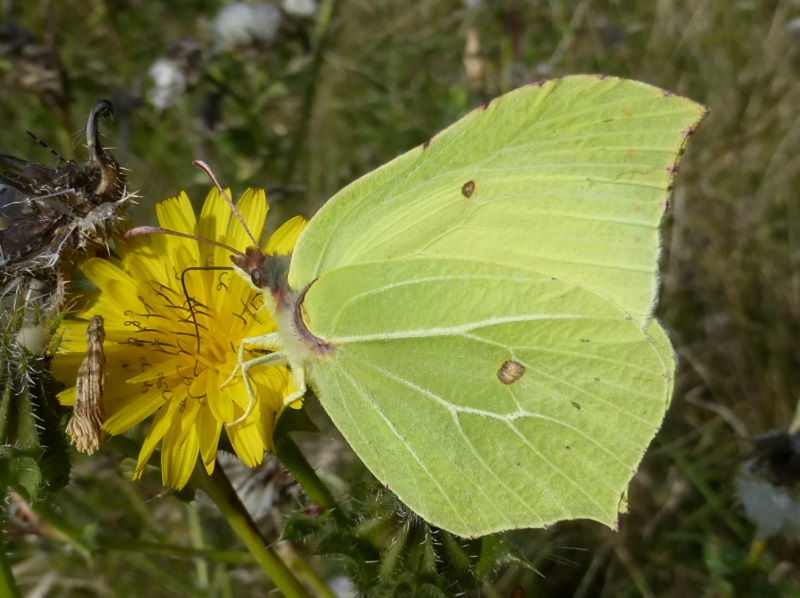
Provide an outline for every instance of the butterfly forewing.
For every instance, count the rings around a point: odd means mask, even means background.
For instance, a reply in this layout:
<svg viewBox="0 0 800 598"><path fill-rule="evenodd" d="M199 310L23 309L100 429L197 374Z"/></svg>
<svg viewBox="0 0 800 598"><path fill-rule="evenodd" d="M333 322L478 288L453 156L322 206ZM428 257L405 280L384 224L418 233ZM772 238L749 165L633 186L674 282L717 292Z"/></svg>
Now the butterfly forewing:
<svg viewBox="0 0 800 598"><path fill-rule="evenodd" d="M346 265L384 259L413 259L419 257L448 257L520 267L563 278L613 300L642 322L652 313L660 241L658 227L665 210L676 163L688 136L705 112L699 105L645 84L620 79L577 76L528 86L507 94L474 111L424 144L353 183L330 200L311 221L296 248L290 273L289 286L300 289L321 274Z"/></svg>

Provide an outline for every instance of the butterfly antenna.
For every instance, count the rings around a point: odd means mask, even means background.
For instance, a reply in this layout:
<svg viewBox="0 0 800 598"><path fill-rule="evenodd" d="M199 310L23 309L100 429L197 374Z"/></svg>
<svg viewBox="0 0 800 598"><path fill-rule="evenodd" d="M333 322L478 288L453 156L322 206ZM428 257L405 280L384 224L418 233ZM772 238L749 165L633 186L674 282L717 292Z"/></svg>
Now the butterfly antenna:
<svg viewBox="0 0 800 598"><path fill-rule="evenodd" d="M124 234L125 239L131 239L139 236L155 234L166 234L176 236L219 247L240 256L245 256L245 254L225 244L209 239L207 239L193 235L155 226L140 226L128 230Z"/></svg>
<svg viewBox="0 0 800 598"><path fill-rule="evenodd" d="M42 147L44 148L53 155L61 162L68 162L64 158L51 147L46 143L39 138L33 133L29 131L26 131L27 134Z"/></svg>
<svg viewBox="0 0 800 598"><path fill-rule="evenodd" d="M250 230L240 212L239 212L230 198L222 187L216 176L208 164L201 160L196 160L192 162L194 166L203 170L212 181L230 207L233 212L256 247L258 246L258 241Z"/></svg>

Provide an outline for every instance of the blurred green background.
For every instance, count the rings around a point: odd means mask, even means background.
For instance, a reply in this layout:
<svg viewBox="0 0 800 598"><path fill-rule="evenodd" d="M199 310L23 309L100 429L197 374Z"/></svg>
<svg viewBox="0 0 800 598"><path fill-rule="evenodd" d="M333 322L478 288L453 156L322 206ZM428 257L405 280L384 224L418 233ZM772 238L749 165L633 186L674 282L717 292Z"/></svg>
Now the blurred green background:
<svg viewBox="0 0 800 598"><path fill-rule="evenodd" d="M210 184L190 162L203 158L237 194L249 186L265 187L273 204L268 229L297 213L309 216L340 187L426 139L480 103L527 82L574 73L604 73L646 81L705 103L712 112L694 137L682 163L665 232L660 318L672 336L681 361L674 403L630 490L630 509L616 533L591 522L573 522L509 535L539 572L515 566L500 567L483 588L484 595L508 596L519 586L532 596L800 596L800 556L796 536L778 535L761 544L735 493L734 477L751 435L789 426L800 394L800 65L800 2L789 0L473 0L391 0L287 1L281 10L234 7L251 18L236 22L229 3L212 1L66 0L2 3L0 20L0 151L50 165L56 159L24 134L30 130L64 157L85 160L83 126L90 107L101 97L115 102L116 120L101 127L141 198L132 215L137 222L154 223L153 203L186 189L199 206ZM131 463L101 452L101 458L77 459L71 485L35 514L19 503L8 529L18 579L30 596L264 596L269 585L219 520L201 503L187 506L162 490L156 474L135 486L127 482ZM335 476L360 476L359 466L335 461L346 453L337 440L312 448L312 461ZM161 541L220 552L195 562L150 545ZM311 564L333 580L345 571L340 558L315 557ZM274 510L287 513L302 508L302 501L292 492ZM294 555L314 551L310 542L293 546Z"/></svg>

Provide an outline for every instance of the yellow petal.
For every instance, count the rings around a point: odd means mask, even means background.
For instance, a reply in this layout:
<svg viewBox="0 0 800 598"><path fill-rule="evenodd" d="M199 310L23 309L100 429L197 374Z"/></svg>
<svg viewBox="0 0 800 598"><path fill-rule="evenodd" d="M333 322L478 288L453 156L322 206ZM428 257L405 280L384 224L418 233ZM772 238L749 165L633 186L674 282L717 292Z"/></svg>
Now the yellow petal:
<svg viewBox="0 0 800 598"><path fill-rule="evenodd" d="M216 460L217 449L221 431L222 423L214 417L210 409L205 408L200 410L197 420L196 427L202 461L206 470L209 475L213 473Z"/></svg>
<svg viewBox="0 0 800 598"><path fill-rule="evenodd" d="M122 395L118 394L112 395L107 393L104 402L105 420L102 428L111 434L122 434L148 417L155 412L162 415L167 411L162 391L154 387L150 391L143 393L137 388L132 388L128 394ZM160 440L160 436L156 441Z"/></svg>
<svg viewBox="0 0 800 598"><path fill-rule="evenodd" d="M139 455L135 472L133 478L135 480L140 478L143 473L147 463L151 457L156 447L168 430L171 424L173 418L171 413L177 410L177 404L168 404L162 409L157 412L146 435Z"/></svg>
<svg viewBox="0 0 800 598"><path fill-rule="evenodd" d="M199 445L198 438L193 426L188 429L186 434L182 434L178 426L172 425L163 439L161 459L163 484L167 487L179 489L185 486L188 482L197 460Z"/></svg>
<svg viewBox="0 0 800 598"><path fill-rule="evenodd" d="M306 226L308 221L303 216L295 216L279 227L269 238L263 249L264 254L274 253L285 255L291 253L300 235Z"/></svg>
<svg viewBox="0 0 800 598"><path fill-rule="evenodd" d="M126 287L129 292L136 293L137 285L133 278L123 270L121 262L111 259L91 258L84 263L82 270L86 277L93 283L103 291L105 291L104 286L110 284L115 284L121 288ZM130 295L125 295L121 298L128 298Z"/></svg>
<svg viewBox="0 0 800 598"><path fill-rule="evenodd" d="M243 384L237 382L218 389L217 395L214 401L209 400L209 408L216 419L222 423L226 423L234 420L233 398L243 389Z"/></svg>
<svg viewBox="0 0 800 598"><path fill-rule="evenodd" d="M246 233L241 226L233 226L232 231L235 242L233 246L241 251L251 246L258 245L264 228L268 211L268 206L264 190L247 189L237 204L237 209L247 224L255 240L251 239Z"/></svg>
<svg viewBox="0 0 800 598"><path fill-rule="evenodd" d="M64 390L57 394L57 398L62 406L74 406L76 398L76 389L74 386Z"/></svg>
<svg viewBox="0 0 800 598"><path fill-rule="evenodd" d="M237 425L226 428L227 434L236 453L248 467L254 467L262 462L265 450L264 444L262 440L262 436L259 432L260 424L260 417L256 418L251 416L248 420Z"/></svg>
<svg viewBox="0 0 800 598"><path fill-rule="evenodd" d="M178 197L169 199L156 204L156 213L160 224L163 228L187 234L193 235L197 235L197 220L189 199L185 192L181 192Z"/></svg>
<svg viewBox="0 0 800 598"><path fill-rule="evenodd" d="M214 240L219 240L224 237L228 226L228 222L231 210L223 198L218 189L214 187L208 193L202 207L198 223L198 237ZM231 194L227 189L226 193Z"/></svg>

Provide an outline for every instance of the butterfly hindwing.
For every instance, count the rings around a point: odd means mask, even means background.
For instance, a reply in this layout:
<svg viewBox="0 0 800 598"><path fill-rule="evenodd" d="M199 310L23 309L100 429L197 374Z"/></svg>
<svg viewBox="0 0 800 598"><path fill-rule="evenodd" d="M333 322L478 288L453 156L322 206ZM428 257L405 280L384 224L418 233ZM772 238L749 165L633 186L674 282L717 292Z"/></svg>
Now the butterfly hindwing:
<svg viewBox="0 0 800 598"><path fill-rule="evenodd" d="M670 397L674 363L671 351L651 341L650 330L643 330L608 300L559 280L511 269L450 260L422 260L413 262L358 264L321 276L310 288L303 302L310 331L336 346L334 353L309 364L308 374L329 415L373 473L427 521L463 535L479 535L503 529L542 526L564 518L587 517L612 525L623 490L662 419Z"/></svg>

